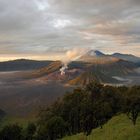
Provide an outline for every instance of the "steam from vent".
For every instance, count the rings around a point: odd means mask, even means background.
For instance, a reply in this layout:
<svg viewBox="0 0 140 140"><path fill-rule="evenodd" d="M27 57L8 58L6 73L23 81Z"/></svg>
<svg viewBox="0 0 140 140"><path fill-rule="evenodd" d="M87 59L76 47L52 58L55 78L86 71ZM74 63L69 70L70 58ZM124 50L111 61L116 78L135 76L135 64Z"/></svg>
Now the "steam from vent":
<svg viewBox="0 0 140 140"><path fill-rule="evenodd" d="M68 70L68 65L71 61L75 61L76 60L86 53L88 53L86 52L90 50L89 49L81 48L74 48L74 49L67 51L66 54L65 54L63 59L61 60L63 65L62 68L60 68L61 75L65 75L67 68Z"/></svg>
<svg viewBox="0 0 140 140"><path fill-rule="evenodd" d="M65 75L66 68L67 70L68 68L68 67L65 63L62 68L60 68L61 75Z"/></svg>

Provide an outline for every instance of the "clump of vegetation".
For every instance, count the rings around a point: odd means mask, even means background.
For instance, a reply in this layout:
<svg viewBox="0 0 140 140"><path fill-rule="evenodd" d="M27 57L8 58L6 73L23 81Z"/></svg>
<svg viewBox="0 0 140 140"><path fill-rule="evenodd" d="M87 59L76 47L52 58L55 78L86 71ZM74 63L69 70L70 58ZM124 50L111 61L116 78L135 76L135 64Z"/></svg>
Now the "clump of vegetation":
<svg viewBox="0 0 140 140"><path fill-rule="evenodd" d="M45 109L40 110L36 124L31 123L24 129L17 125L7 126L2 129L0 134L0 138L4 140L13 140L12 137L16 140L18 137L18 140L54 140L59 139L67 135L71 135L76 134L82 132L86 135L90 135L93 130L98 127L103 128L103 125L107 123L112 117L124 112L133 123L135 126L140 110L140 86L126 87L116 87L105 85L95 82L89 84L84 88L78 88L74 89L72 93L66 93L62 99L58 99L55 103Z"/></svg>
<svg viewBox="0 0 140 140"><path fill-rule="evenodd" d="M3 140L20 140L21 138L21 133L22 129L19 125L15 124L11 125L8 125L3 128L0 133L0 139Z"/></svg>
<svg viewBox="0 0 140 140"><path fill-rule="evenodd" d="M89 135L93 129L98 127L102 128L104 124L108 122L112 117L117 115L121 113L126 113L126 115L130 118L134 125L136 124L136 121L138 117L140 105L140 88L139 86L129 87L115 87L106 85L106 86L96 82L94 82L89 84L84 88L77 88L71 93L67 94L61 99L56 101L53 105L46 109L40 111L38 122L38 128L40 128L44 126L44 122L46 122L46 129L48 128L47 125L51 119L51 118L58 117L62 119L65 124L65 131L63 131L63 135L72 135L77 133L84 132L85 135ZM61 134L57 136L59 137L54 136L55 138L53 139L60 138ZM48 131L48 135L50 135L49 133Z"/></svg>
<svg viewBox="0 0 140 140"><path fill-rule="evenodd" d="M5 117L6 113L6 112L0 109L0 121Z"/></svg>
<svg viewBox="0 0 140 140"><path fill-rule="evenodd" d="M136 121L138 117L140 110L140 87L136 86L135 86L131 88L130 88L127 93L126 95L125 102L126 102L124 108L126 110L124 110L127 115L131 121L132 121L135 126L136 122Z"/></svg>

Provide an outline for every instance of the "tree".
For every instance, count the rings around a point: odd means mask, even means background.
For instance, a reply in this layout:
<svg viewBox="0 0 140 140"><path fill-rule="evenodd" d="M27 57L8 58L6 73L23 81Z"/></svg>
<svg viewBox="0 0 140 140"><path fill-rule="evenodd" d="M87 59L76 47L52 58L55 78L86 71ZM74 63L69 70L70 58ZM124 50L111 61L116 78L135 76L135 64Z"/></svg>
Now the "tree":
<svg viewBox="0 0 140 140"><path fill-rule="evenodd" d="M103 85L95 81L96 82L92 82L87 85L85 89L85 91L89 93L90 95L91 93L91 98L95 99L96 100L100 95L102 91L103 87Z"/></svg>
<svg viewBox="0 0 140 140"><path fill-rule="evenodd" d="M36 125L33 123L29 123L25 131L25 139L28 140L33 140L34 138L34 137L36 130Z"/></svg>
<svg viewBox="0 0 140 140"><path fill-rule="evenodd" d="M113 113L110 103L103 101L99 102L97 102L94 110L94 114L96 121L98 127L99 125L101 129L103 127L103 123L104 125L112 116L112 111Z"/></svg>
<svg viewBox="0 0 140 140"><path fill-rule="evenodd" d="M0 122L6 114L5 111L4 111L0 109Z"/></svg>
<svg viewBox="0 0 140 140"><path fill-rule="evenodd" d="M68 94L64 96L62 103L61 112L62 110L61 116L69 125L69 130L68 130L70 134L74 134L80 132L81 132L81 123L80 125L81 118L80 113L81 115L82 106L81 108L81 103L82 103L84 98L86 95L83 91L83 90L78 88L76 89L71 93Z"/></svg>
<svg viewBox="0 0 140 140"><path fill-rule="evenodd" d="M122 99L122 95L119 90L115 87L111 86L105 86L102 91L101 97L102 95L101 99L102 101L100 102L105 102L109 103L110 106L112 110L112 112L110 112L110 117L111 117L117 113L121 112L121 107Z"/></svg>
<svg viewBox="0 0 140 140"><path fill-rule="evenodd" d="M3 140L21 140L22 136L21 131L22 129L19 125L15 124L10 124L12 125L8 125L3 128L0 133L0 139Z"/></svg>
<svg viewBox="0 0 140 140"><path fill-rule="evenodd" d="M136 124L136 121L140 112L140 87L135 86L131 88L130 89L126 95L125 102L124 110L127 115L134 125Z"/></svg>
<svg viewBox="0 0 140 140"><path fill-rule="evenodd" d="M93 128L94 126L95 128L95 117L93 115L93 110L91 100L89 95L85 93L85 95L82 101L80 106L81 106L80 121L81 127L81 131L82 131L87 135L89 135L91 132Z"/></svg>
<svg viewBox="0 0 140 140"><path fill-rule="evenodd" d="M67 125L61 117L56 116L51 118L49 119L51 120L47 120L49 121L45 123L44 121L44 125L41 125L38 133L38 139L44 140L48 139L46 140L54 140L62 138L66 133L67 131Z"/></svg>

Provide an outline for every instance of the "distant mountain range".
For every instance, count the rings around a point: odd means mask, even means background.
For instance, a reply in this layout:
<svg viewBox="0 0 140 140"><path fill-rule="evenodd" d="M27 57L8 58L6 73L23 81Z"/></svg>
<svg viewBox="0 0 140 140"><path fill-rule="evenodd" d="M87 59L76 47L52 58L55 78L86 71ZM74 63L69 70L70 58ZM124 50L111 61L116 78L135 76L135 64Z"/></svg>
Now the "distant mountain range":
<svg viewBox="0 0 140 140"><path fill-rule="evenodd" d="M62 67L62 63L59 61L55 61L44 67L40 69L32 71L28 74L27 73L26 78L42 78L47 81L58 81L65 84L72 85L84 85L90 82L95 80L100 82L103 83L117 83L123 82L118 80L119 78L114 79L116 78L113 78L119 76L117 77L137 75L136 69L139 68L137 60L135 64L134 62L122 59L113 55L106 55L99 51L94 51L92 50L88 52L75 61L69 63L68 68L66 71L65 75L61 75L60 72L60 68ZM124 57L126 56L125 54Z"/></svg>
<svg viewBox="0 0 140 140"><path fill-rule="evenodd" d="M116 60L114 59L116 58L132 62L136 63L140 63L140 57L135 56L130 54L126 54L116 53L110 55L106 54L103 53L97 50L93 51L95 50L92 50L90 51L81 57L80 60L85 61L92 61L100 58L101 59L109 60L110 62L109 58L110 59Z"/></svg>
<svg viewBox="0 0 140 140"><path fill-rule="evenodd" d="M127 54L115 53L111 55L114 57L115 57L125 60L130 61L136 63L140 63L140 57L137 57L133 55L129 54Z"/></svg>
<svg viewBox="0 0 140 140"><path fill-rule="evenodd" d="M94 63L92 62L97 63L101 63L101 64L105 63L109 63L118 61L119 59L135 63L138 65L140 65L140 57L137 57L133 55L129 54L127 54L115 53L111 55L105 54L100 51L96 50L91 50L89 51L85 54L82 56L77 60L75 61L80 61ZM49 64L53 62L53 61L48 60L44 61L40 61L24 59L19 59L15 60L2 62L0 62L0 71L12 71L29 70L40 69L40 68L48 66Z"/></svg>
<svg viewBox="0 0 140 140"><path fill-rule="evenodd" d="M0 108L4 109L7 112L13 114L17 113L25 115L29 112L31 113L35 111L37 108L39 106L51 104L56 98L61 97L66 91L70 91L74 88L78 86L82 86L82 87L92 81L98 81L105 84L122 85L122 84L127 85L131 85L140 84L140 62L138 57L132 55L120 54L116 53L111 55L105 54L97 50L91 50L85 54L75 61L68 64L68 69L65 70L65 74L61 75L60 69L64 66L61 61L38 61L22 59L13 61L4 62L0 62L0 70L5 72L0 72Z"/></svg>
<svg viewBox="0 0 140 140"><path fill-rule="evenodd" d="M4 62L0 62L0 71L19 71L30 70L30 72L27 72L24 76L24 73L22 76L27 79L46 77L43 79L50 81L58 81L67 84L75 85L79 84L85 84L89 82L90 81L95 80L99 81L103 83L117 83L121 82L118 79L112 78L117 76L121 77L122 76L133 75L137 75L136 69L139 68L140 60L140 58L133 55L115 53L111 55L105 54L97 50L90 50L85 54L75 61L69 63L68 68L65 75L60 75L60 69L62 66L62 62L60 61L39 61L22 59L18 60Z"/></svg>
<svg viewBox="0 0 140 140"><path fill-rule="evenodd" d="M1 62L0 63L0 71L16 71L25 70L29 70L38 69L46 66L52 62L53 61L38 61L34 60L22 59L18 59L16 60Z"/></svg>

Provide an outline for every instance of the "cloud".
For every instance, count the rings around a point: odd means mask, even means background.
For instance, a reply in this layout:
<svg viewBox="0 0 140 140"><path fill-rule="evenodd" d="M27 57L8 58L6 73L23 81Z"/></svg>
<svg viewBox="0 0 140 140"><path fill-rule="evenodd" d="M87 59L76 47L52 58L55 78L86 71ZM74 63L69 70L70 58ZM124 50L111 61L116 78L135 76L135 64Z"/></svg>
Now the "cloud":
<svg viewBox="0 0 140 140"><path fill-rule="evenodd" d="M0 0L0 55L4 55L21 54L21 57L25 55L31 54L35 55L39 57L54 53L55 54L65 53L67 51L73 49L76 45L79 49L84 48L92 47L93 49L97 49L108 50L109 53L115 50L119 52L123 46L123 53L128 53L128 48L131 49L134 54L138 55L138 50L140 51L140 47L138 48L140 45L140 0L116 0L118 1L110 0L57 0L29 0L31 1L23 0Z"/></svg>

